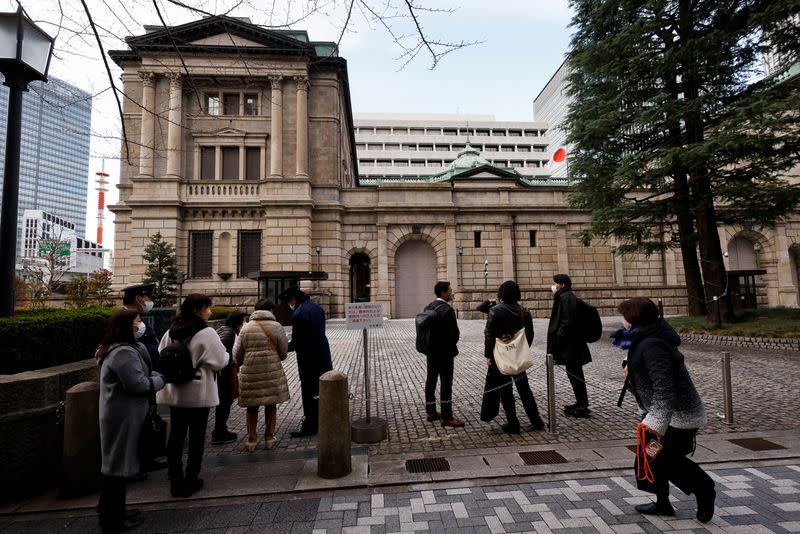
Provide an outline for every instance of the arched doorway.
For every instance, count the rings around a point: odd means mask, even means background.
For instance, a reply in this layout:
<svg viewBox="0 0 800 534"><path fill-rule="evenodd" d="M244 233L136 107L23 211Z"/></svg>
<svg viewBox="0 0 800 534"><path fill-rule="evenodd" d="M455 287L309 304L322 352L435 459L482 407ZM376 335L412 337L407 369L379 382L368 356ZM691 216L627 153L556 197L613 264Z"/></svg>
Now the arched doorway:
<svg viewBox="0 0 800 534"><path fill-rule="evenodd" d="M758 261L754 245L751 241L741 236L737 236L732 239L728 245L729 261L729 270L733 271L758 269Z"/></svg>
<svg viewBox="0 0 800 534"><path fill-rule="evenodd" d="M428 243L418 240L413 240L405 243L398 248L395 257L395 286L396 312L398 318L411 318L423 310L426 305L434 299L433 289L437 280L436 273L436 255L434 250Z"/></svg>
<svg viewBox="0 0 800 534"><path fill-rule="evenodd" d="M734 310L743 309L754 309L758 307L758 291L756 276L763 275L766 271L759 268L758 252L761 247L760 243L751 240L741 235L737 235L728 243L729 265L727 276L727 290L731 297Z"/></svg>
<svg viewBox="0 0 800 534"><path fill-rule="evenodd" d="M352 254L350 261L350 296L351 302L369 302L371 298L370 267L370 259L368 255L362 252Z"/></svg>

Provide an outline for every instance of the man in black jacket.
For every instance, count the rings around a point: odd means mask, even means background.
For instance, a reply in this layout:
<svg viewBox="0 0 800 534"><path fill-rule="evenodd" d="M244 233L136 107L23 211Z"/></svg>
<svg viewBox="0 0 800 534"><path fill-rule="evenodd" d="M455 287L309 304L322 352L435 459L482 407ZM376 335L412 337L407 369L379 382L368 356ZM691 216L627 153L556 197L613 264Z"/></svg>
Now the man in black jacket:
<svg viewBox="0 0 800 534"><path fill-rule="evenodd" d="M565 274L558 274L553 277L554 285L550 286L555 298L548 326L547 345L547 352L553 355L556 364L564 365L576 399L576 403L564 406L565 415L576 417L588 417L590 413L587 389L582 366L591 362L591 355L587 345L580 332L582 325L578 324L578 305L577 298L571 290L572 283L569 276Z"/></svg>
<svg viewBox="0 0 800 534"><path fill-rule="evenodd" d="M431 328L431 337L430 348L426 354L427 364L427 376L425 388L426 408L426 418L429 423L441 419L442 427L464 427L464 421L453 417L452 404L452 386L454 370L454 359L458 352L457 345L460 335L455 312L449 303L453 300L454 293L448 281L438 281L433 289L437 298L427 306L425 310L435 310L436 318ZM441 413L436 411L436 385L439 377L441 381L440 394Z"/></svg>

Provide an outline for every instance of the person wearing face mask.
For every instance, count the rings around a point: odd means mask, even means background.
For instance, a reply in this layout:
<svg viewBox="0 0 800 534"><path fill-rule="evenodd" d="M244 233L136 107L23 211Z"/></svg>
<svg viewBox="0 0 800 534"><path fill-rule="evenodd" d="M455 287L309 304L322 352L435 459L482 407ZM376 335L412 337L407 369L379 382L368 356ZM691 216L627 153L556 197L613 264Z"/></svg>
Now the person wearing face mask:
<svg viewBox="0 0 800 534"><path fill-rule="evenodd" d="M694 493L697 505L696 518L704 524L713 518L716 493L714 482L704 470L686 456L694 453L696 433L707 423L707 413L685 365L683 355L676 349L681 341L674 329L660 317L657 306L647 297L635 297L625 301L617 308L623 319L624 332L614 336L615 344L621 347L628 346L627 364L623 372L636 400L643 418L637 429L637 448L634 468L638 489L655 494L656 502L634 506L639 513L649 515L675 516L675 511L669 500L669 483L671 482L687 495Z"/></svg>
<svg viewBox="0 0 800 534"><path fill-rule="evenodd" d="M128 481L140 471L139 442L152 393L164 388L164 377L154 371L148 352L142 343L138 342L145 330L138 312L124 309L113 313L107 324L105 335L95 355L100 368L99 425L100 429L102 486L98 506L99 522L103 532L117 532L131 529L142 523L143 519L139 514L126 512L126 490Z"/></svg>
<svg viewBox="0 0 800 534"><path fill-rule="evenodd" d="M556 274L553 278L554 284L550 287L553 294L553 305L547 332L547 353L553 354L554 362L559 365L564 365L576 399L576 403L564 406L564 413L569 416L576 417L589 417L590 413L588 395L584 377L583 366L591 362L591 355L587 344L584 340L580 330L584 326L578 323L578 305L577 298L572 291L572 283L570 277L565 274Z"/></svg>
<svg viewBox="0 0 800 534"><path fill-rule="evenodd" d="M123 308L130 310L135 311L141 315L145 315L151 311L154 305L153 298L153 294L155 287L155 283L148 283L146 284L138 284L129 286L123 289ZM158 339L154 330L147 322L142 321L146 332L137 340L145 346L149 353L151 361L154 367L158 364Z"/></svg>
<svg viewBox="0 0 800 534"><path fill-rule="evenodd" d="M210 408L217 406L219 402L216 373L229 364L230 357L216 331L206 324L210 316L211 298L200 294L190 294L183 302L170 328L162 338L158 349L162 349L175 340L184 340L192 358L192 363L196 370L194 378L186 383L178 384L169 383L157 396L158 403L170 406L170 431L167 444L168 466L171 493L173 497L188 497L203 487L203 480L199 478ZM185 474L182 461L184 442L188 431L188 456Z"/></svg>

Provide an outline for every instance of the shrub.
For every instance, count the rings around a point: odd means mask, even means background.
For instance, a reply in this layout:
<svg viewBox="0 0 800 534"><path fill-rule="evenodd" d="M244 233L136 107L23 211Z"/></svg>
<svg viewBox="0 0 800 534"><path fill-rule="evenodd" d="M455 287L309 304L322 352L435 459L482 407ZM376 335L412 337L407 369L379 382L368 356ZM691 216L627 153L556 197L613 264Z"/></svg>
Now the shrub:
<svg viewBox="0 0 800 534"><path fill-rule="evenodd" d="M230 306L211 306L211 315L209 319L210 320L224 319L232 312L237 308Z"/></svg>
<svg viewBox="0 0 800 534"><path fill-rule="evenodd" d="M35 311L20 313L14 316L0 319L0 374L10 374L74 362L94 357L94 353L102 338L108 318L117 308L94 308L48 310L43 312Z"/></svg>

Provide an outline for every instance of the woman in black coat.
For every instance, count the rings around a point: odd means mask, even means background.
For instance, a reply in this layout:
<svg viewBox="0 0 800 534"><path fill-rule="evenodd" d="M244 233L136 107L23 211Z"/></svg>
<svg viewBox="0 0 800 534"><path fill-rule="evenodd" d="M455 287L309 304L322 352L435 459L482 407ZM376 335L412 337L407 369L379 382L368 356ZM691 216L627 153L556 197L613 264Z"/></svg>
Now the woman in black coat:
<svg viewBox="0 0 800 534"><path fill-rule="evenodd" d="M707 523L713 517L715 496L714 482L702 468L687 457L694 449L697 430L708 422L706 411L686 368L683 356L677 349L681 339L670 325L660 318L657 306L648 298L636 297L623 302L617 309L623 317L624 332L614 336L626 338L630 341L625 370L626 379L644 416L637 430L637 451L635 467L638 488L657 495L656 503L637 505L636 510L643 514L673 516L675 512L669 500L669 481L687 494L694 494L697 501L697 520Z"/></svg>
<svg viewBox="0 0 800 534"><path fill-rule="evenodd" d="M497 304L489 309L485 332L485 346L484 353L487 370L483 404L481 412L481 420L487 422L492 421L499 411L499 404L502 404L508 422L501 427L505 433L520 434L520 424L516 414L516 406L511 383L515 383L524 408L534 430L540 430L545 428L525 372L512 376L504 375L498 370L494 360L494 349L497 338L511 337L524 327L528 347L532 343L534 336L532 318L530 312L522 308L518 303L521 298L520 287L513 281L506 281L499 287Z"/></svg>

